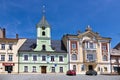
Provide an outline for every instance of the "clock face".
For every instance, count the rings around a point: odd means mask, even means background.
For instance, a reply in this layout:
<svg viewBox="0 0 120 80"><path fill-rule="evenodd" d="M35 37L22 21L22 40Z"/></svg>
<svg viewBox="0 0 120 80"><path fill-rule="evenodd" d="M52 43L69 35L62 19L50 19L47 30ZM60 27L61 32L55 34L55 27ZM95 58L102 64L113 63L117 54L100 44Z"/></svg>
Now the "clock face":
<svg viewBox="0 0 120 80"><path fill-rule="evenodd" d="M42 26L42 30L45 30L45 26Z"/></svg>

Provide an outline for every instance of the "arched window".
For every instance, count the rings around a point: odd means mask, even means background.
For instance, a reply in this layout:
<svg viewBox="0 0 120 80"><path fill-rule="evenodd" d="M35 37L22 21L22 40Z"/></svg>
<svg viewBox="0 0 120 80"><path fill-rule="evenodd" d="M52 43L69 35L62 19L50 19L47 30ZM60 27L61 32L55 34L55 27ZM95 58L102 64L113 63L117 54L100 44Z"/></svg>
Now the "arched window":
<svg viewBox="0 0 120 80"><path fill-rule="evenodd" d="M73 65L73 70L77 71L76 70L76 65Z"/></svg>
<svg viewBox="0 0 120 80"><path fill-rule="evenodd" d="M44 45L42 45L42 50L46 51L44 50L46 50L46 46Z"/></svg>
<svg viewBox="0 0 120 80"><path fill-rule="evenodd" d="M43 31L42 34L42 36L45 36L45 31Z"/></svg>
<svg viewBox="0 0 120 80"><path fill-rule="evenodd" d="M103 55L103 61L107 61L107 56L105 55Z"/></svg>
<svg viewBox="0 0 120 80"><path fill-rule="evenodd" d="M77 60L77 55L76 54L72 54L71 59L73 60Z"/></svg>

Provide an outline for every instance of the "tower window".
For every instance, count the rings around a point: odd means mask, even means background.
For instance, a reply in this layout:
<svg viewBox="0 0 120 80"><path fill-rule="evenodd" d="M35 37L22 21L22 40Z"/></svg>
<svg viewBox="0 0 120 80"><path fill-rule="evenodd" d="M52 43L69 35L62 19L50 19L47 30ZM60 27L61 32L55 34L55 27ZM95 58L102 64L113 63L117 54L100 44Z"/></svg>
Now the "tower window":
<svg viewBox="0 0 120 80"><path fill-rule="evenodd" d="M42 45L42 50L46 50L46 46L44 45Z"/></svg>
<svg viewBox="0 0 120 80"><path fill-rule="evenodd" d="M42 36L45 36L45 31L43 31L42 34Z"/></svg>

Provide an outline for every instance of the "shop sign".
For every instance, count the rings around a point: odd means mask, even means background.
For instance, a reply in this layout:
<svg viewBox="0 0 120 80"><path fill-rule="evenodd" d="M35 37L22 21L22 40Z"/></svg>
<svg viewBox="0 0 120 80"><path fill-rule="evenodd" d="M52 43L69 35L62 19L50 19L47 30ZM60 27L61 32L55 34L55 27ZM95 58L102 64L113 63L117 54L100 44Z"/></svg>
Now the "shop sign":
<svg viewBox="0 0 120 80"><path fill-rule="evenodd" d="M16 64L12 63L3 63L3 66L14 66Z"/></svg>

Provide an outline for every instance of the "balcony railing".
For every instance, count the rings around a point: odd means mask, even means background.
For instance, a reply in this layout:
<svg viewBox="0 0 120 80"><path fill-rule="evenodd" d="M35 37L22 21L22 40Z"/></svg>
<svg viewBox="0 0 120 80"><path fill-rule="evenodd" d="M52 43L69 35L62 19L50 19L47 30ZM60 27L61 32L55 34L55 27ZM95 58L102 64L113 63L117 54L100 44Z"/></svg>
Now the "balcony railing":
<svg viewBox="0 0 120 80"><path fill-rule="evenodd" d="M93 62L93 63L98 61L95 59L92 60L85 60L85 62Z"/></svg>
<svg viewBox="0 0 120 80"><path fill-rule="evenodd" d="M84 48L84 50L96 50L96 48Z"/></svg>

